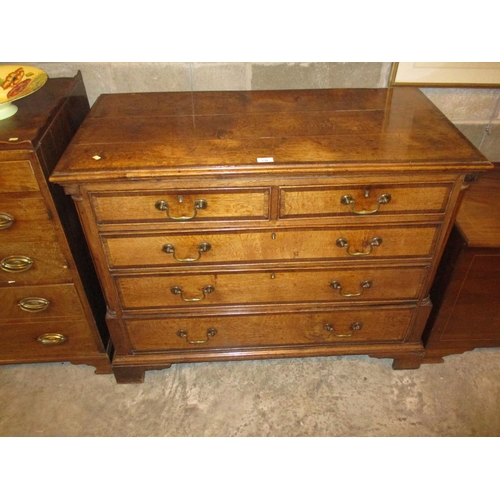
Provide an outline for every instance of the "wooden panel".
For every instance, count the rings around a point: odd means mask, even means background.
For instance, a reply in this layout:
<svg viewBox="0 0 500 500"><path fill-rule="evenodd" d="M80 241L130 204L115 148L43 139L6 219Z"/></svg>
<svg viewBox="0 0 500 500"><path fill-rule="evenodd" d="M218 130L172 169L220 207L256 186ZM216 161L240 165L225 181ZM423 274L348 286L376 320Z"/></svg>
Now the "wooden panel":
<svg viewBox="0 0 500 500"><path fill-rule="evenodd" d="M2 305L0 312L0 322L15 322L19 321L30 322L44 321L51 318L62 317L82 316L82 320L84 314L80 299L73 284L63 284L61 285L29 286L13 287L0 287L0 302ZM18 305L28 298L34 297L44 299L50 303L47 308L42 311L35 312L27 311Z"/></svg>
<svg viewBox="0 0 500 500"><path fill-rule="evenodd" d="M192 217L194 222L201 220L227 220L258 219L265 220L269 218L269 188L262 188L253 190L236 190L232 189L220 190L201 190L193 191L189 189L173 191L155 191L144 193L133 191L118 193L97 193L91 195L96 218L99 223L142 222L160 222L165 223L172 222L171 218ZM168 215L166 210L159 210L155 206L158 201L164 201L168 206ZM204 200L207 208L195 209L196 200Z"/></svg>
<svg viewBox="0 0 500 500"><path fill-rule="evenodd" d="M352 209L358 212L378 210L377 214L422 214L435 213L444 214L453 184L412 186L369 184L363 186L322 187L310 188L285 188L281 190L280 203L280 217L312 217L328 215L333 216L352 214ZM348 196L353 199L353 204L345 204L341 201L344 196ZM390 196L390 202L379 204L379 200L384 200L384 194L386 199Z"/></svg>
<svg viewBox="0 0 500 500"><path fill-rule="evenodd" d="M403 340L408 330L415 308L370 308L346 310L334 310L327 312L219 317L173 318L152 320L129 320L126 325L135 351L151 351L220 348L295 345L377 342L399 342ZM212 337L206 335L209 329L216 329L217 333ZM178 333L181 329L187 333L187 338L181 338ZM330 331L324 328L330 324L334 330Z"/></svg>
<svg viewBox="0 0 500 500"><path fill-rule="evenodd" d="M167 244L173 245L176 258L196 258L200 255L199 264L261 262L304 261L326 259L340 259L359 260L392 257L429 257L432 253L438 230L437 226L408 227L400 226L386 226L357 229L347 228L306 230L290 230L249 232L227 231L210 231L190 235L176 234L131 236L127 237L103 236L102 239L109 263L110 268L162 266L179 265L172 253L166 253L161 249ZM210 250L199 253L199 245L207 241L211 246ZM350 247L339 247L336 243L341 238L346 239ZM356 256L349 255L348 251L370 253L366 255ZM382 242L377 246L370 244L376 238L381 238ZM191 263L180 263L186 267Z"/></svg>
<svg viewBox="0 0 500 500"><path fill-rule="evenodd" d="M417 299L427 272L426 268L404 267L383 268L312 270L298 270L258 272L229 272L197 274L173 274L157 276L120 276L115 279L123 307L127 310L205 307L227 305L275 304L321 302L325 303L368 302L387 300L408 301ZM172 286L181 288L182 294L172 292ZM355 297L343 295L360 293ZM204 299L200 301L187 301L191 299ZM207 286L214 287L211 291Z"/></svg>
<svg viewBox="0 0 500 500"><path fill-rule="evenodd" d="M31 165L29 161L5 161L0 163L0 193L14 192L38 191L39 187Z"/></svg>

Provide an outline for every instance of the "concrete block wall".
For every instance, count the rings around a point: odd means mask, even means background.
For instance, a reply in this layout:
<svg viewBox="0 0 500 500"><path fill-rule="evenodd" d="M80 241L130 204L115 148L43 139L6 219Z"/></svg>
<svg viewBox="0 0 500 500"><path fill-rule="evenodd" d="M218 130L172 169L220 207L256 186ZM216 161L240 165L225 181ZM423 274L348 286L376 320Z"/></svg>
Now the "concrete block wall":
<svg viewBox="0 0 500 500"><path fill-rule="evenodd" d="M238 62L225 63L191 62L114 63L110 62L24 62L45 70L50 77L73 76L79 69L82 73L91 105L101 93L143 92L162 91L251 90L304 88L330 88L341 87L374 88L388 87L392 63L382 62L316 62L302 63L296 62L280 63ZM428 88L422 90L484 155L492 161L500 161L500 88Z"/></svg>

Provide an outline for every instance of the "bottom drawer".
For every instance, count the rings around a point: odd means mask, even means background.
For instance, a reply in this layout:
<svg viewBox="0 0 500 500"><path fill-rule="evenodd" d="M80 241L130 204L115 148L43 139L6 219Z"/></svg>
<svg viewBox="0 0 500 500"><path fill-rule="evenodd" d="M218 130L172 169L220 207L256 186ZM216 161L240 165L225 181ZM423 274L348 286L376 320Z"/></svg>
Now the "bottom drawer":
<svg viewBox="0 0 500 500"><path fill-rule="evenodd" d="M10 324L0 324L0 361L37 359L57 359L63 360L82 355L96 354L98 350L91 331L87 323L80 321L53 321L40 323L27 323L14 325Z"/></svg>
<svg viewBox="0 0 500 500"><path fill-rule="evenodd" d="M172 350L278 346L290 346L322 344L400 342L404 340L410 326L416 307L399 307L371 308L300 313L227 316L157 319L131 319L126 322L133 350L137 352L147 352Z"/></svg>

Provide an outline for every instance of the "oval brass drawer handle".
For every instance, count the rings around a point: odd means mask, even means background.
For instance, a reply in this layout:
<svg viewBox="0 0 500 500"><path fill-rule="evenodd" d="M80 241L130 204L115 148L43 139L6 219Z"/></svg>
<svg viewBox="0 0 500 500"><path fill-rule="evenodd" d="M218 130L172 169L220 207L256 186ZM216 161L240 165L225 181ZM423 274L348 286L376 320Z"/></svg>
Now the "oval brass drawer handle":
<svg viewBox="0 0 500 500"><path fill-rule="evenodd" d="M351 195L345 195L341 197L341 203L344 205L350 205L351 209L351 212L357 215L370 215L376 213L380 210L381 205L386 204L390 202L392 198L390 194L382 194L377 201L377 208L373 210L369 210L355 211L355 198Z"/></svg>
<svg viewBox="0 0 500 500"><path fill-rule="evenodd" d="M50 305L50 301L44 298L38 297L28 297L21 300L18 305L23 311L31 313L35 313L45 311Z"/></svg>
<svg viewBox="0 0 500 500"><path fill-rule="evenodd" d="M29 270L32 266L34 262L32 259L26 256L15 255L4 258L0 262L0 268L4 271L12 273L18 273L23 272Z"/></svg>
<svg viewBox="0 0 500 500"><path fill-rule="evenodd" d="M178 337L185 338L188 343L191 344L203 344L207 342L213 337L216 335L217 331L215 328L211 328L207 330L206 335L206 339L200 340L190 340L188 336L188 332L184 330L179 330L177 333Z"/></svg>
<svg viewBox="0 0 500 500"><path fill-rule="evenodd" d="M183 293L182 288L178 286L174 286L170 289L172 294L176 295L180 295L181 299L186 302L197 302L201 301L205 299L207 294L213 293L215 291L215 287L211 285L208 285L202 288L202 297L188 298L183 297Z"/></svg>
<svg viewBox="0 0 500 500"><path fill-rule="evenodd" d="M37 339L38 342L44 345L56 345L64 343L67 341L67 337L61 334L57 333L47 333L40 335Z"/></svg>
<svg viewBox="0 0 500 500"><path fill-rule="evenodd" d="M349 329L351 330L350 333L345 334L341 334L333 333L334 336L339 338L350 337L352 336L355 331L359 331L363 327L363 323L359 322L355 322L350 325ZM332 324L326 324L322 327L326 330L330 332L335 332L335 330Z"/></svg>
<svg viewBox="0 0 500 500"><path fill-rule="evenodd" d="M371 288L372 284L372 280L364 280L360 285L361 291L357 293L343 293L342 291L342 287L341 283L337 281L333 281L330 283L330 287L335 290L339 290L339 294L344 297L357 297L362 295L365 290Z"/></svg>
<svg viewBox="0 0 500 500"><path fill-rule="evenodd" d="M201 257L203 253L207 252L211 249L211 245L207 242L203 242L198 245L198 257L194 258L185 257L187 258L181 258L177 257L175 253L175 246L169 243L162 246L162 251L166 253L172 253L175 260L179 262L194 262L198 261Z"/></svg>
<svg viewBox="0 0 500 500"><path fill-rule="evenodd" d="M1 212L0 213L0 230L2 230L10 228L13 224L15 220L13 216L7 213Z"/></svg>
<svg viewBox="0 0 500 500"><path fill-rule="evenodd" d="M346 248L347 253L352 256L366 256L372 254L373 247L380 246L383 242L382 238L378 237L374 237L369 243L370 249L366 252L352 252L349 250L350 246L347 239L342 237L337 239L336 245L341 248Z"/></svg>
<svg viewBox="0 0 500 500"><path fill-rule="evenodd" d="M194 212L192 216L187 216L175 217L169 214L169 207L167 202L163 200L160 200L155 203L155 208L161 211L165 211L168 218L175 221L185 221L194 219L197 215L199 210L206 209L208 205L207 201L202 199L194 201Z"/></svg>

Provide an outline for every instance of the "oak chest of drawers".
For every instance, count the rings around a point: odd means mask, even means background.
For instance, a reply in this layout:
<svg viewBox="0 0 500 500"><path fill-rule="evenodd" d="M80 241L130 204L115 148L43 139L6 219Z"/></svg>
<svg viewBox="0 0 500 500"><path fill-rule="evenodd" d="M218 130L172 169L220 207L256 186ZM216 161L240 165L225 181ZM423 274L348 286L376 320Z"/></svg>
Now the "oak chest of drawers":
<svg viewBox="0 0 500 500"><path fill-rule="evenodd" d="M456 222L447 244L431 290L430 296L434 306L424 332L423 339L426 350L424 362L442 362L444 356L483 347L500 347L500 165L496 164L495 169L484 174L466 191L457 216Z"/></svg>
<svg viewBox="0 0 500 500"><path fill-rule="evenodd" d="M421 337L431 306L428 295L437 264L454 219L463 189L470 175L491 167L489 163L416 88L347 89L280 91L173 93L101 95L56 168L51 180L63 186L75 201L106 297L108 326L116 349L112 367L118 382L142 382L145 371L186 362L358 354L394 358L393 368L419 368L424 354Z"/></svg>
<svg viewBox="0 0 500 500"><path fill-rule="evenodd" d="M2 305L0 315L0 364L67 361L92 365L96 368L96 373L112 373L108 351L109 335L104 321L105 305L74 205L64 193L61 187L49 183L48 179L62 153L89 110L88 100L80 73L74 78L51 79L37 92L21 100L17 114L0 122L0 301Z"/></svg>

